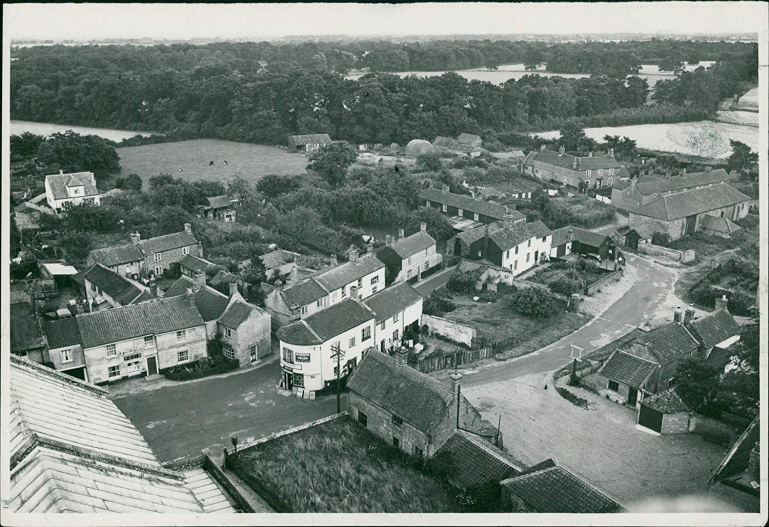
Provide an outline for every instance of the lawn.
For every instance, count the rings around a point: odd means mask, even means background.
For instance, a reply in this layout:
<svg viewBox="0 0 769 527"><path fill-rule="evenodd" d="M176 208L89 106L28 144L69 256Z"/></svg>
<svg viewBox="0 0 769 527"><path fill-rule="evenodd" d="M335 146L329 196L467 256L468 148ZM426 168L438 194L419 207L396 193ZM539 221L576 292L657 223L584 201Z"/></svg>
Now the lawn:
<svg viewBox="0 0 769 527"><path fill-rule="evenodd" d="M458 512L447 487L415 469L400 451L382 441L348 418L344 417L305 430L278 438L238 454L233 469L240 478L255 487L254 480L281 501L291 513L425 513ZM263 489L254 488L257 493L263 493Z"/></svg>
<svg viewBox="0 0 769 527"><path fill-rule="evenodd" d="M742 228L728 238L723 238L716 236L712 236L699 232L693 234L665 244L666 247L681 251L692 249L695 251L696 261L705 261L726 251L755 244L759 236L759 225L757 217L749 216L736 222Z"/></svg>
<svg viewBox="0 0 769 527"><path fill-rule="evenodd" d="M152 176L162 173L166 173L192 181L205 179L223 181L238 175L253 183L268 174L289 175L304 173L308 158L302 154L290 153L286 150L277 147L217 140L203 139L123 148L117 149L122 169L122 175L136 174L146 181ZM208 166L212 160L214 165Z"/></svg>

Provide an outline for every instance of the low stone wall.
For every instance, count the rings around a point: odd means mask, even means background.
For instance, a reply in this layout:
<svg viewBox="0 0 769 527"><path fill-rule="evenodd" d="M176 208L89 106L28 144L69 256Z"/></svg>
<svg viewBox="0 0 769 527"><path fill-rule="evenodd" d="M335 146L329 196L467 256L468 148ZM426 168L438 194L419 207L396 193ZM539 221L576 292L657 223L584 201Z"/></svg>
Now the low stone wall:
<svg viewBox="0 0 769 527"><path fill-rule="evenodd" d="M202 452L203 460L202 465L204 470L223 487L236 503L238 508L245 513L252 513L256 512L254 508L249 501L231 481L219 466L217 466L210 456L210 453L207 449Z"/></svg>
<svg viewBox="0 0 769 527"><path fill-rule="evenodd" d="M585 294L589 296L593 294L602 287L606 285L620 280L624 274L624 269L619 269L612 272L589 285L585 289Z"/></svg>
<svg viewBox="0 0 769 527"><path fill-rule="evenodd" d="M658 257L670 261L684 263L692 262L695 258L695 251L692 249L684 251L679 251L656 245L640 240L638 246L638 252L640 253Z"/></svg>
<svg viewBox="0 0 769 527"><path fill-rule="evenodd" d="M693 413L689 421L689 432L699 435L709 435L729 438L730 445L741 434L741 430L736 427L722 421L701 414Z"/></svg>
<svg viewBox="0 0 769 527"><path fill-rule="evenodd" d="M440 317L422 314L422 325L427 327L429 335L436 334L458 343L464 344L468 347L472 347L472 342L476 335L476 330L472 327L457 323Z"/></svg>

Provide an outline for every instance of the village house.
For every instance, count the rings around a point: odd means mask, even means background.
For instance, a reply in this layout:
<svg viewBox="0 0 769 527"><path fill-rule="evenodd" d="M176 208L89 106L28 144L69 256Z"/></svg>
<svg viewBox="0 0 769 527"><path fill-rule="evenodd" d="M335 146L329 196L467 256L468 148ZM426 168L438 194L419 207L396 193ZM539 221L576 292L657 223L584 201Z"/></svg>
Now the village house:
<svg viewBox="0 0 769 527"><path fill-rule="evenodd" d="M531 152L523 163L525 174L549 181L554 181L578 190L583 184L586 189L599 189L606 186L612 186L621 179L629 176L626 170L614 159L613 150L609 150L608 155L593 155L591 151L587 157L574 156L566 153L564 147L560 147L559 152L547 150L543 144L541 150Z"/></svg>
<svg viewBox="0 0 769 527"><path fill-rule="evenodd" d="M110 308L125 306L148 300L153 297L149 289L107 268L99 263L87 269L80 277L83 281L85 296L92 309L103 308L106 304Z"/></svg>
<svg viewBox="0 0 769 527"><path fill-rule="evenodd" d="M526 156L523 151L518 149L507 152L493 152L489 154L498 161L512 165L522 171L523 166Z"/></svg>
<svg viewBox="0 0 769 527"><path fill-rule="evenodd" d="M407 330L418 331L421 320L423 303L422 296L407 283L401 281L367 298L362 302L375 313L375 329L374 342L370 344L385 354L394 347L399 345Z"/></svg>
<svg viewBox="0 0 769 527"><path fill-rule="evenodd" d="M479 136L474 134L462 133L457 137L457 142L461 144L470 146L474 148L480 149L483 144L482 138Z"/></svg>
<svg viewBox="0 0 769 527"><path fill-rule="evenodd" d="M45 194L48 205L54 212L61 212L71 206L83 203L91 203L96 205L100 205L101 195L97 189L94 174L91 172L85 172L64 174L62 170L59 174L51 175L47 175L45 179Z"/></svg>
<svg viewBox="0 0 769 527"><path fill-rule="evenodd" d="M427 224L423 222L420 226L420 230L408 237L404 237L404 230L400 228L397 241L393 236L387 235L385 246L377 250L377 258L386 265L394 283L402 281L417 281L421 278L423 273L440 266L443 257L436 250L436 241L427 232Z"/></svg>
<svg viewBox="0 0 769 527"><path fill-rule="evenodd" d="M619 513L627 511L606 493L559 464L551 458L501 482L502 492L502 506L505 511L517 513L553 513L586 514Z"/></svg>
<svg viewBox="0 0 769 527"><path fill-rule="evenodd" d="M420 458L432 458L441 448L455 431L462 430L501 448L503 443L499 430L485 419L460 392L461 374L453 374L451 387L374 349L367 351L364 359L348 380L348 415L375 435L410 455Z"/></svg>
<svg viewBox="0 0 769 527"><path fill-rule="evenodd" d="M639 229L668 236L671 241L702 230L703 219L710 215L736 221L743 218L748 214L750 197L745 196L729 184L716 184L703 188L662 196L630 212L628 225L632 229ZM704 228L711 226L707 220Z"/></svg>
<svg viewBox="0 0 769 527"><path fill-rule="evenodd" d="M195 304L205 324L207 339L211 340L219 336L222 342L224 356L229 359L237 359L241 367L255 362L271 354L271 326L270 315L262 309L246 301L239 292L237 282L229 282L229 296L207 285L204 274L198 274L194 280L182 275L165 293L164 298L179 297L190 293L194 296Z"/></svg>
<svg viewBox="0 0 769 527"><path fill-rule="evenodd" d="M165 299L157 299L139 304L76 316L84 353L88 378L95 383L104 383L142 374L153 375L166 368L195 361L207 355L205 324L195 304L195 296L189 292L183 296Z"/></svg>
<svg viewBox="0 0 769 527"><path fill-rule="evenodd" d="M293 272L299 268L299 263L309 259L309 258L298 253L280 249L278 249L260 256L260 258L265 267L265 276L268 281L280 276L290 276Z"/></svg>
<svg viewBox="0 0 769 527"><path fill-rule="evenodd" d="M288 148L290 151L311 153L318 150L324 146L333 142L328 134L306 134L304 135L290 135L288 139Z"/></svg>
<svg viewBox="0 0 769 527"><path fill-rule="evenodd" d="M270 288L265 298L265 307L272 317L274 329L306 317L346 299L351 297L354 287L356 298L363 299L385 288L385 264L373 254L367 254L359 257L357 247L349 247L348 252L348 262L333 267L285 289Z"/></svg>
<svg viewBox="0 0 769 527"><path fill-rule="evenodd" d="M698 189L724 183L728 184L733 178L723 169L710 170L709 166L705 172L693 173L688 173L684 170L680 176L657 177L652 175L635 178L621 184L615 184L611 193L611 204L619 209L630 211L646 205L660 197Z"/></svg>
<svg viewBox="0 0 769 527"><path fill-rule="evenodd" d="M480 147L476 147L468 144L464 144L452 138L448 137L439 136L431 143L438 153L443 153L461 155L476 155L480 153L481 149Z"/></svg>
<svg viewBox="0 0 769 527"><path fill-rule="evenodd" d="M67 317L58 320L48 321L43 324L43 331L47 344L48 363L56 370L84 381L88 381L85 359L81 338L77 321L75 317Z"/></svg>
<svg viewBox="0 0 769 527"><path fill-rule="evenodd" d="M528 223L507 219L500 222L483 226L458 234L448 242L448 246L456 256L460 256L473 260L485 260L497 266L509 269L516 275L521 274L540 262L549 258L552 239L552 232L540 221Z"/></svg>
<svg viewBox="0 0 769 527"><path fill-rule="evenodd" d="M744 512L758 513L760 509L760 492L761 488L760 467L760 419L757 415L737 440L714 472L709 481L711 488L711 493L718 498L728 497L731 503L739 504Z"/></svg>
<svg viewBox="0 0 769 527"><path fill-rule="evenodd" d="M238 202L236 200L232 200L226 195L207 197L208 205L203 208L203 212L207 218L213 219L226 222L234 222L236 218L236 214L235 207Z"/></svg>
<svg viewBox="0 0 769 527"><path fill-rule="evenodd" d="M593 255L598 256L600 261L615 260L617 253L614 242L610 236L593 232L582 228L570 226L567 226L553 231L550 254L550 258L568 259L568 255Z"/></svg>
<svg viewBox="0 0 769 527"><path fill-rule="evenodd" d="M637 424L647 430L663 435L689 432L690 414L695 408L697 404L688 404L681 395L675 386L666 390L645 398L640 402L637 419Z"/></svg>
<svg viewBox="0 0 769 527"><path fill-rule="evenodd" d="M118 273L135 278L161 275L165 269L177 270L179 262L187 255L197 256L202 258L203 254L202 246L193 235L190 223L185 223L184 231L142 240L139 233L130 234L131 244L110 247L91 251L86 259L89 267L98 263Z"/></svg>
<svg viewBox="0 0 769 527"><path fill-rule="evenodd" d="M463 231L474 229L482 225L496 222L506 218L516 222L525 222L525 215L502 205L477 200L467 196L450 193L447 185L443 185L441 189L431 188L423 190L420 194L420 199L429 207L440 210L443 214L447 215L450 222L456 230Z"/></svg>
<svg viewBox="0 0 769 527"><path fill-rule="evenodd" d="M13 411L9 421L9 439L10 479L3 505L5 509L17 513L166 513L189 514L209 512L235 512L228 495L213 480L211 474L198 467L178 471L164 468L138 430L107 396L106 390L34 363L11 356L8 375L10 404Z"/></svg>
<svg viewBox="0 0 769 527"><path fill-rule="evenodd" d="M200 273L205 273L210 267L217 267L217 265L210 261L200 257L189 254L186 254L179 262L179 269L182 275L192 278Z"/></svg>
<svg viewBox="0 0 769 527"><path fill-rule="evenodd" d="M715 311L705 316L693 319L685 325L687 329L700 344L697 356L704 360L710 360L716 364L727 363L730 357L729 348L740 340L741 328L726 308L727 302L725 298L717 299Z"/></svg>
<svg viewBox="0 0 769 527"><path fill-rule="evenodd" d="M41 325L34 306L34 300L29 297L29 302L23 300L11 303L9 324L10 336L10 353L40 363L47 362L46 345L42 332Z"/></svg>

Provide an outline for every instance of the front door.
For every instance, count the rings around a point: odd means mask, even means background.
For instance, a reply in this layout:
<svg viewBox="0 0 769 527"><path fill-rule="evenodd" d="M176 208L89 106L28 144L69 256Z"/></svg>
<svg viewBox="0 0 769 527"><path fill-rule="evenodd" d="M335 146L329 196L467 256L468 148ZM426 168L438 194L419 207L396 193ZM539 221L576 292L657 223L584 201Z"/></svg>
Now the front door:
<svg viewBox="0 0 769 527"><path fill-rule="evenodd" d="M534 264L537 264L539 261L539 251L535 251L534 256Z"/></svg>
<svg viewBox="0 0 769 527"><path fill-rule="evenodd" d="M663 414L647 407L643 405L641 405L638 424L644 427L659 433L661 433Z"/></svg>
<svg viewBox="0 0 769 527"><path fill-rule="evenodd" d="M383 339L380 346L381 350L382 353L386 353L385 342L385 340Z"/></svg>
<svg viewBox="0 0 769 527"><path fill-rule="evenodd" d="M685 234L690 235L690 234L694 234L696 227L696 215L691 215L686 218L686 223Z"/></svg>
<svg viewBox="0 0 769 527"><path fill-rule="evenodd" d="M154 356L150 357L147 357L147 372L148 376L157 374L158 373L157 364L157 358Z"/></svg>
<svg viewBox="0 0 769 527"><path fill-rule="evenodd" d="M628 400L628 405L633 406L635 406L637 402L638 394L638 390L635 388L629 387Z"/></svg>

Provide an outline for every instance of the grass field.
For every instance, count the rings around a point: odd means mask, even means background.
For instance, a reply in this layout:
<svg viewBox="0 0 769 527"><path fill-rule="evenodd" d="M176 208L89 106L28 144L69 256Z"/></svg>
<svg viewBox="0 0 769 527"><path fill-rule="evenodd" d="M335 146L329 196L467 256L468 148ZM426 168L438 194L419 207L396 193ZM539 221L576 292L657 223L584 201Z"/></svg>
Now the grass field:
<svg viewBox="0 0 769 527"><path fill-rule="evenodd" d="M157 174L166 173L192 181L208 179L224 182L238 174L252 183L269 174L290 175L304 173L308 158L302 154L294 154L277 147L217 140L203 139L141 146L118 148L123 175L136 174L146 180ZM210 161L214 162L214 166L209 166Z"/></svg>

